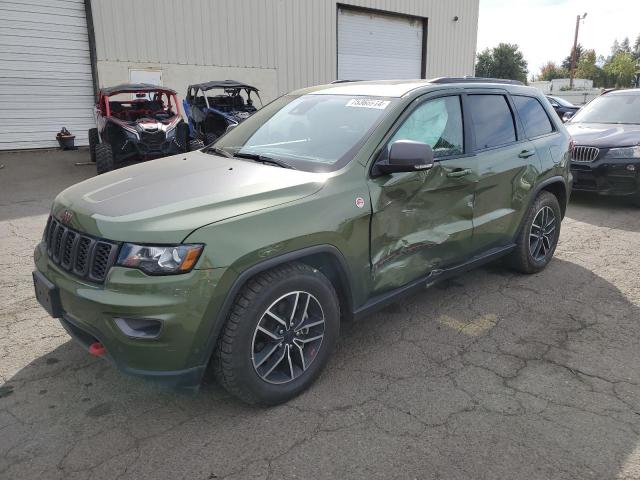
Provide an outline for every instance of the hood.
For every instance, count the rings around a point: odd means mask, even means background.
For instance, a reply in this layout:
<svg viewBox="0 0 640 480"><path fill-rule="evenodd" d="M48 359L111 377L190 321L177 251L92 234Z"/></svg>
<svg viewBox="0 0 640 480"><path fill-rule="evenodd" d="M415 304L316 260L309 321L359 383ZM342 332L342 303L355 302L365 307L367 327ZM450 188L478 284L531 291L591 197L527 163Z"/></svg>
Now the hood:
<svg viewBox="0 0 640 480"><path fill-rule="evenodd" d="M612 124L578 123L566 123L565 126L573 139L577 145L593 146L600 148L606 148L632 146L640 144L640 125L628 124Z"/></svg>
<svg viewBox="0 0 640 480"><path fill-rule="evenodd" d="M73 212L71 226L89 234L116 241L172 243L180 242L192 231L202 226L255 211L294 201L319 191L327 178L326 174L305 172L265 165L247 160L225 158L197 151L138 164L95 177L72 186L60 193L54 203L53 212L59 219L65 209Z"/></svg>

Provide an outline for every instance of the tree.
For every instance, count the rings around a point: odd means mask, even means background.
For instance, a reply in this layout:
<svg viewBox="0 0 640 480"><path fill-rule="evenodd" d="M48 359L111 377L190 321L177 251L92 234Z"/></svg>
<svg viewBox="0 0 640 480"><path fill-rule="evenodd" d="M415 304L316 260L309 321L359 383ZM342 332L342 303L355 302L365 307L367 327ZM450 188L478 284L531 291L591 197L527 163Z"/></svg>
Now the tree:
<svg viewBox="0 0 640 480"><path fill-rule="evenodd" d="M514 44L501 43L493 49L486 49L477 56L476 71L476 76L518 80L526 83L527 79L527 64L522 53L519 49L518 45Z"/></svg>
<svg viewBox="0 0 640 480"><path fill-rule="evenodd" d="M477 55L477 60L475 70L475 75L481 77L491 77L493 69L493 57L491 49L487 48Z"/></svg>
<svg viewBox="0 0 640 480"><path fill-rule="evenodd" d="M631 53L620 51L602 68L609 76L616 87L630 87L635 76L636 64L636 60Z"/></svg>
<svg viewBox="0 0 640 480"><path fill-rule="evenodd" d="M559 78L568 78L568 72L564 68L560 67L553 62L549 61L542 67L540 73L539 78L540 80L549 81Z"/></svg>
<svg viewBox="0 0 640 480"><path fill-rule="evenodd" d="M627 53L631 53L630 42L628 37L625 37L623 41L620 44L620 51Z"/></svg>
<svg viewBox="0 0 640 480"><path fill-rule="evenodd" d="M639 34L634 43L633 54L637 60L640 60L640 34Z"/></svg>
<svg viewBox="0 0 640 480"><path fill-rule="evenodd" d="M565 70L569 71L571 67L573 51L573 46L570 53L563 61L561 65ZM578 44L576 48L576 66L579 61L583 53L583 48L581 44Z"/></svg>
<svg viewBox="0 0 640 480"><path fill-rule="evenodd" d="M605 80L603 71L597 64L597 59L595 50L591 49L589 50L585 50L582 55L580 60L577 65L575 78L590 79L594 81L594 87L605 87Z"/></svg>
<svg viewBox="0 0 640 480"><path fill-rule="evenodd" d="M610 58L612 58L618 53L620 49L620 45L617 39L615 39L613 44L611 48L611 54Z"/></svg>

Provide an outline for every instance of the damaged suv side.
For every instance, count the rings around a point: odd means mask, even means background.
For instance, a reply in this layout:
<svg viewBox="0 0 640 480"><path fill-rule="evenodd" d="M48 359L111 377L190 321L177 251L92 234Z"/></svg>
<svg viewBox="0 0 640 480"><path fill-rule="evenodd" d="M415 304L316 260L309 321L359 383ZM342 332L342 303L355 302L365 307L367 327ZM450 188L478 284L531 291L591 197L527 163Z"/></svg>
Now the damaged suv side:
<svg viewBox="0 0 640 480"><path fill-rule="evenodd" d="M270 404L286 401L310 386L330 359L342 322L357 318L460 272L504 256L521 273L541 272L553 258L571 188L570 163L571 139L550 105L537 90L511 82L486 79L446 78L429 80L339 83L300 90L272 101L206 149L153 161L153 169L138 164L84 181L65 190L55 199L44 237L35 250L34 286L40 303L90 352L109 360L125 372L185 386L197 386L209 365L224 388L246 402Z"/></svg>

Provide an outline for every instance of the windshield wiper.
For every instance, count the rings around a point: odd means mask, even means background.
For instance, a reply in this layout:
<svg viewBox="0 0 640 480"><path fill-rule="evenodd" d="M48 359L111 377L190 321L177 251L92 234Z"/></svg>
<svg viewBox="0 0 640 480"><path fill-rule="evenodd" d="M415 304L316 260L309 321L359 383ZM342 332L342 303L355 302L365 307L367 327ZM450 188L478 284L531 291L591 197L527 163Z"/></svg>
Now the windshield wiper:
<svg viewBox="0 0 640 480"><path fill-rule="evenodd" d="M207 152L213 152L219 155L223 156L227 158L232 158L235 156L219 147L216 147L212 146L206 149Z"/></svg>
<svg viewBox="0 0 640 480"><path fill-rule="evenodd" d="M278 166L282 168L294 169L295 171L296 168L289 164L281 160L275 159L264 155L258 154L248 153L242 152L238 152L233 156L240 158L244 158L256 161L265 164L270 164Z"/></svg>

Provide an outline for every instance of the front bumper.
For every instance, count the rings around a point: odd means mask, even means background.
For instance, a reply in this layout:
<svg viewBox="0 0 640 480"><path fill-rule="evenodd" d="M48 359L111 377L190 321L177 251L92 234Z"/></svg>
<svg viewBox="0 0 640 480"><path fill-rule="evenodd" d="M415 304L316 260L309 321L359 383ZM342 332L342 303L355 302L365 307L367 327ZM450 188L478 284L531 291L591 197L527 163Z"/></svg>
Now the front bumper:
<svg viewBox="0 0 640 480"><path fill-rule="evenodd" d="M187 152L187 146L180 143L177 132L170 137L165 137L164 132L159 132L158 139L154 139L154 135L140 133L140 138L136 139L129 137L125 138L122 143L115 146L114 153L119 160L122 160L133 157L152 157L167 156Z"/></svg>
<svg viewBox="0 0 640 480"><path fill-rule="evenodd" d="M222 297L218 288L221 278L227 269L194 270L188 274L168 276L148 276L139 270L112 266L103 285L90 283L71 275L50 261L42 243L35 248L34 257L37 271L56 287L62 314L60 321L69 334L86 348L95 341L102 343L108 354L104 356L125 373L158 379L175 386L194 386L199 384L209 359L209 338L213 327L212 322L219 321L217 313ZM115 318L140 319L151 319L161 321L160 333L153 338L131 338L116 323Z"/></svg>
<svg viewBox="0 0 640 480"><path fill-rule="evenodd" d="M571 162L571 172L573 176L573 191L588 191L597 193L602 195L623 196L640 195L640 159L600 159L593 162Z"/></svg>

